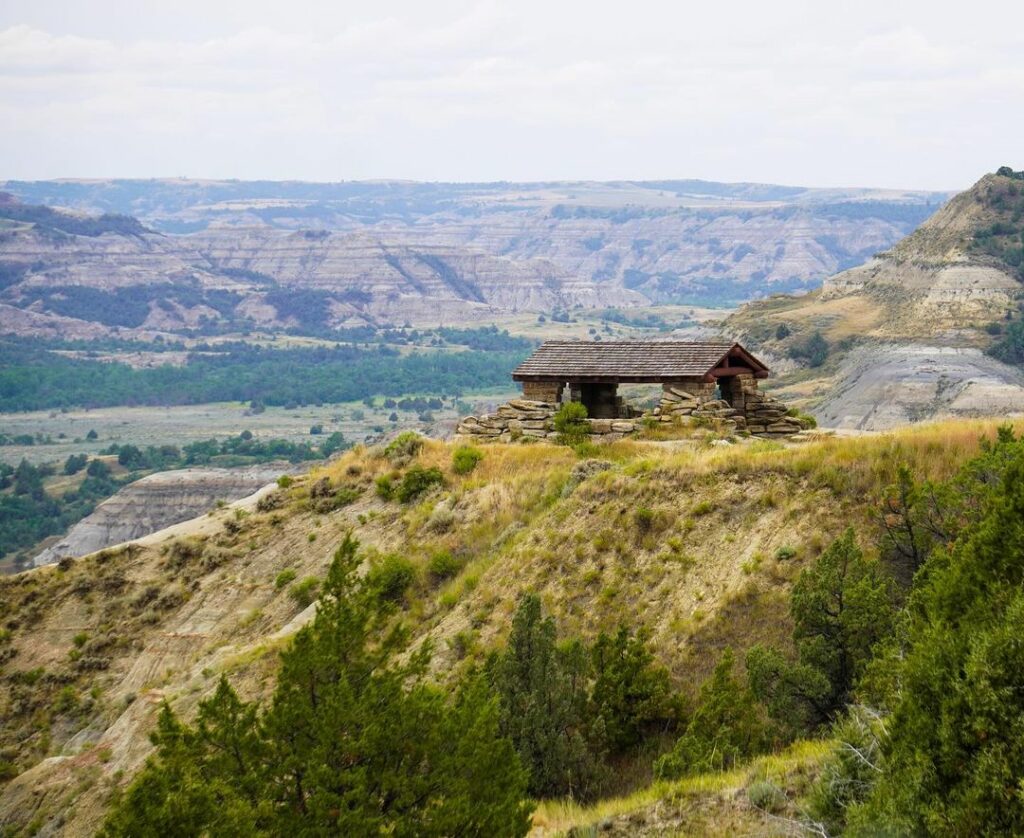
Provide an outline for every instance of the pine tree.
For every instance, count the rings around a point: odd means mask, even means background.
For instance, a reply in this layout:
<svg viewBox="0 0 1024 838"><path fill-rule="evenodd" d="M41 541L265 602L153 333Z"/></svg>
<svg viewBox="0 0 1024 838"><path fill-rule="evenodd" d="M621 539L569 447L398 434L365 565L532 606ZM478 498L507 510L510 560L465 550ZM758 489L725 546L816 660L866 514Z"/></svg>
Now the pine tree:
<svg viewBox="0 0 1024 838"><path fill-rule="evenodd" d="M539 597L529 593L520 598L506 650L491 661L489 667L491 680L500 698L502 733L509 737L530 775L529 792L536 797L569 796L584 800L595 793L601 780L602 730L590 723L587 712L589 668L586 651L578 641L559 648L554 619L543 617Z"/></svg>
<svg viewBox="0 0 1024 838"><path fill-rule="evenodd" d="M671 729L678 716L678 705L672 693L667 670L655 664L653 655L647 645L647 634L642 629L633 635L626 626L620 626L614 636L600 634L591 651L591 658L595 679L591 692L592 714L602 719L609 750L618 755L638 746L644 735L659 727L663 730Z"/></svg>
<svg viewBox="0 0 1024 838"><path fill-rule="evenodd" d="M277 690L265 714L255 704L242 702L223 678L213 696L202 704L194 727L184 726L165 706L154 741L158 750L111 814L102 833L107 836L170 835L304 835L519 836L528 831L531 807L524 802L527 776L509 740L500 737L498 702L479 678L464 685L453 700L424 680L430 650L413 653L401 664L394 663L394 653L405 646L405 633L389 628L390 604L358 579L357 542L347 537L336 555L322 589L317 615L283 654Z"/></svg>
<svg viewBox="0 0 1024 838"><path fill-rule="evenodd" d="M674 778L689 774L730 768L740 759L763 751L769 743L768 730L757 702L750 690L733 676L734 658L732 650L727 648L712 675L701 687L698 704L684 731L671 752L658 760L655 765L655 775L664 778Z"/></svg>
<svg viewBox="0 0 1024 838"><path fill-rule="evenodd" d="M793 637L798 662L791 663L777 650L756 646L747 654L747 666L751 687L773 717L781 721L795 734L813 729L835 717L848 703L855 683L871 658L873 647L891 632L895 613L892 603L891 585L875 563L866 560L858 547L851 527L841 536L807 569L802 572L792 591L791 609L794 625Z"/></svg>
<svg viewBox="0 0 1024 838"><path fill-rule="evenodd" d="M881 698L892 710L882 748L885 767L868 802L851 813L851 834L876 835L880 826L901 834L984 835L1024 835L1024 644L1024 443L1004 429L996 445L988 447L965 472L976 475L976 492L985 503L948 549L936 550L918 574L901 630L892 641L892 651L873 665L891 670L878 679L889 687Z"/></svg>

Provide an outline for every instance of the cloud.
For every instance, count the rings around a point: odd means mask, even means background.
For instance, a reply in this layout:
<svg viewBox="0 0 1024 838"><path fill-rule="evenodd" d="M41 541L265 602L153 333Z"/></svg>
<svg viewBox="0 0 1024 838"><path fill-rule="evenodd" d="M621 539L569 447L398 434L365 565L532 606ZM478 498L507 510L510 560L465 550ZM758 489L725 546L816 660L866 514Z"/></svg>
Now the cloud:
<svg viewBox="0 0 1024 838"><path fill-rule="evenodd" d="M185 0L175 28L162 31L144 7L105 26L83 17L64 28L32 7L0 15L0 152L7 165L0 177L147 176L184 173L225 177L516 179L695 176L804 183L947 187L963 185L1009 158L1024 127L1024 30L1019 6L982 1L975 17L1001 20L995 27L912 0L900 18L889 2L814 4L793 0L772 4L720 4L697 10L691 4L568 2L310 5L249 4L228 15L225 4L201 16L202 5Z"/></svg>

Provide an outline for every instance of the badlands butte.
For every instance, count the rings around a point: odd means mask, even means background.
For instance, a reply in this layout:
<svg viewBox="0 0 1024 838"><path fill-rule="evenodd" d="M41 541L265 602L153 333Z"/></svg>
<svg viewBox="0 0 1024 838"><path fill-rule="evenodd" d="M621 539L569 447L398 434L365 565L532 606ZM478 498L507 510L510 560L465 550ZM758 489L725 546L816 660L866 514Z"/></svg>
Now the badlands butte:
<svg viewBox="0 0 1024 838"><path fill-rule="evenodd" d="M641 306L653 303L730 304L772 292L817 288L822 278L892 245L948 199L948 194L854 189L835 190L694 181L458 185L387 182L327 184L173 181L49 181L0 184L10 197L0 207L0 329L18 334L92 338L114 333L143 338L200 326L317 331L342 326L431 325L490 321L511 313ZM88 214L91 221L46 213L41 204Z"/></svg>
<svg viewBox="0 0 1024 838"><path fill-rule="evenodd" d="M1005 167L952 199L908 237L861 265L827 278L821 288L802 297L778 296L748 304L726 322L728 333L744 337L778 368L791 367L780 379L778 394L801 401L825 426L870 429L888 428L926 418L1018 414L1024 409L1024 340L1020 304L1024 271L1024 174ZM809 368L805 341L818 334L823 340L822 353Z"/></svg>

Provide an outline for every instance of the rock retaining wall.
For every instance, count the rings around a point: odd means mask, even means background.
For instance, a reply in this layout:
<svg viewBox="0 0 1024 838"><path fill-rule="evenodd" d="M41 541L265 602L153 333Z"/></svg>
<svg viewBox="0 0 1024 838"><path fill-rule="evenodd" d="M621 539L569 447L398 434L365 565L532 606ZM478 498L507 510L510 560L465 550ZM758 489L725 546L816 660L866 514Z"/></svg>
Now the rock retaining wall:
<svg viewBox="0 0 1024 838"><path fill-rule="evenodd" d="M552 403L526 399L514 399L499 407L495 413L476 417L470 416L462 420L456 430L456 436L478 442L506 442L521 438L555 439L558 435L554 427L554 417L559 407ZM592 437L610 440L619 439L636 431L640 426L637 421L613 419L587 419Z"/></svg>
<svg viewBox="0 0 1024 838"><path fill-rule="evenodd" d="M616 440L633 433L641 428L645 420L653 419L663 423L682 421L707 423L726 431L745 431L755 436L770 438L790 437L807 427L799 418L788 415L785 403L760 391L753 376L737 375L726 392L730 399L715 398L716 384L703 382L664 385L659 405L639 419L587 419L591 435L597 440ZM470 416L461 421L456 430L457 438L481 442L507 442L522 438L553 439L558 436L553 424L558 404L532 399L514 399L498 408L496 412L478 417Z"/></svg>
<svg viewBox="0 0 1024 838"><path fill-rule="evenodd" d="M660 421L668 423L681 419L719 424L726 430L748 431L752 435L771 438L788 437L804 429L805 425L797 418L788 415L788 408L783 402L760 391L753 376L737 375L732 401L714 398L715 385L708 383L677 385L664 385L662 399L651 415Z"/></svg>

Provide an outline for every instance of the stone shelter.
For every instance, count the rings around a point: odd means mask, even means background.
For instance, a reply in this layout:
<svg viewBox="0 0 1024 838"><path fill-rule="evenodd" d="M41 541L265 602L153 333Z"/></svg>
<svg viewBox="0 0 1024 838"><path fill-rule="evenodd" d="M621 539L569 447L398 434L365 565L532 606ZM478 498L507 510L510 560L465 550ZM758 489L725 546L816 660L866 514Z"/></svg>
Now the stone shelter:
<svg viewBox="0 0 1024 838"><path fill-rule="evenodd" d="M671 390L686 392L703 401L710 401L718 388L722 400L741 413L745 412L745 394L757 389L757 380L769 376L769 368L737 343L676 341L619 341L613 342L547 341L512 373L512 378L522 384L524 399L554 403L577 401L583 403L592 418L630 418L629 408L617 394L618 385L625 383L658 383L667 392Z"/></svg>
<svg viewBox="0 0 1024 838"><path fill-rule="evenodd" d="M546 341L511 374L522 386L524 398L511 400L492 415L463 419L457 432L460 436L503 439L554 436L552 418L562 402L581 402L586 408L592 434L617 438L639 429L639 417L655 422L704 421L731 431L746 431L756 436L787 437L804 429L803 421L788 414L787 405L759 391L758 381L769 376L769 368L737 342L705 341ZM663 393L658 406L645 415L618 396L618 385L627 383L661 384Z"/></svg>

